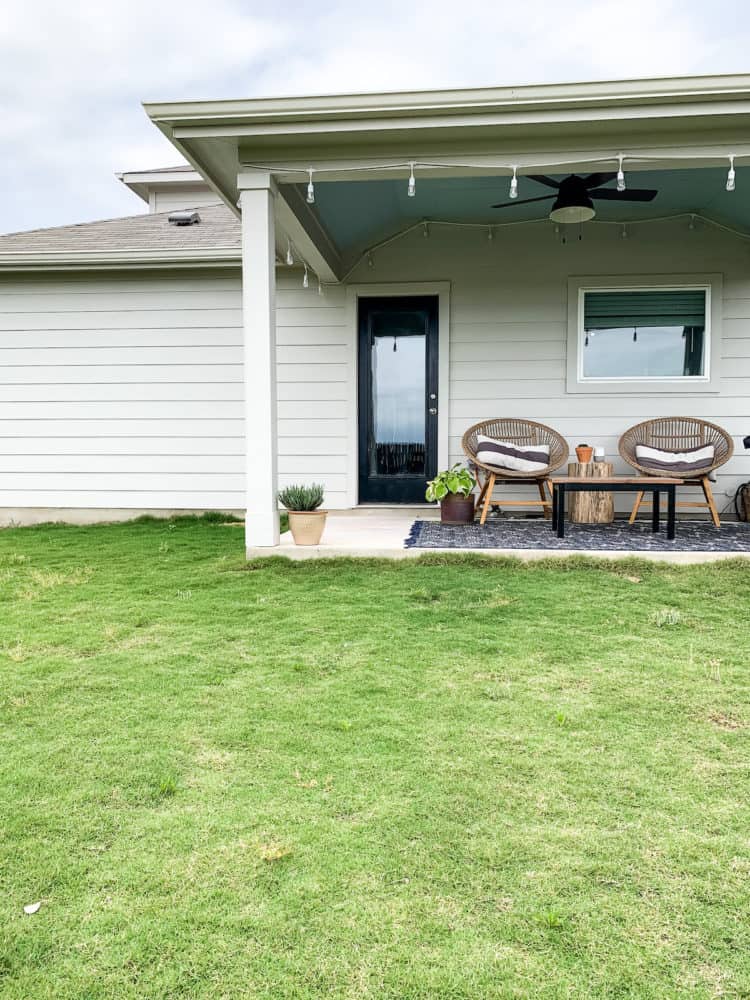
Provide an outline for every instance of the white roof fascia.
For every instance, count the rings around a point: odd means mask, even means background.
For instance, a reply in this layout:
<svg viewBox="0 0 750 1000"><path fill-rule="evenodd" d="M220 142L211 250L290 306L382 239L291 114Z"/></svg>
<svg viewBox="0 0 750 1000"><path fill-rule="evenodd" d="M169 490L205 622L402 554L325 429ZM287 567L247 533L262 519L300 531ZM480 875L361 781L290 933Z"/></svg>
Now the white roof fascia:
<svg viewBox="0 0 750 1000"><path fill-rule="evenodd" d="M108 267L129 267L133 266L164 267L239 265L241 258L239 248L209 248L198 252L177 251L170 254L140 249L95 253L88 251L45 252L23 251L0 253L0 269L5 270L51 269L68 270Z"/></svg>

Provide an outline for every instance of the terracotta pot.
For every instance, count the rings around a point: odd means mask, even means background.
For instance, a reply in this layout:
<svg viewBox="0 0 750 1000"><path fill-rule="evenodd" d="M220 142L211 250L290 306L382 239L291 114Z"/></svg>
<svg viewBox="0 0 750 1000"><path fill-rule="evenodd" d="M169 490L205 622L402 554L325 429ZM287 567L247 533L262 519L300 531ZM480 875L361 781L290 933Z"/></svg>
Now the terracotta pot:
<svg viewBox="0 0 750 1000"><path fill-rule="evenodd" d="M474 498L471 496L466 497L458 495L449 495L440 502L441 518L441 523L452 524L471 524L474 519L475 509Z"/></svg>
<svg viewBox="0 0 750 1000"><path fill-rule="evenodd" d="M580 446L576 447L576 455L579 463L583 464L591 462L593 455L593 447L589 446Z"/></svg>
<svg viewBox="0 0 750 1000"><path fill-rule="evenodd" d="M328 511L317 510L308 512L288 511L289 527L296 545L316 545L320 542L323 532Z"/></svg>

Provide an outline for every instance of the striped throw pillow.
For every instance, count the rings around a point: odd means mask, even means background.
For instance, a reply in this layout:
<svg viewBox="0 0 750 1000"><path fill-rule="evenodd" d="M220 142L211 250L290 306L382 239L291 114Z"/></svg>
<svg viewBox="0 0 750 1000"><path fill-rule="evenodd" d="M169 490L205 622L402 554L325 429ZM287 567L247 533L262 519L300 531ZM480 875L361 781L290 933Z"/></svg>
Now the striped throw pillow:
<svg viewBox="0 0 750 1000"><path fill-rule="evenodd" d="M546 470L549 466L550 454L549 445L541 444L524 447L505 441L499 441L483 435L478 435L477 442L477 458L482 463L494 467L532 474Z"/></svg>
<svg viewBox="0 0 750 1000"><path fill-rule="evenodd" d="M641 466L648 469L662 474L666 477L695 473L708 468L714 463L715 449L713 444L695 447L679 451L660 449L638 443L636 447L636 459Z"/></svg>

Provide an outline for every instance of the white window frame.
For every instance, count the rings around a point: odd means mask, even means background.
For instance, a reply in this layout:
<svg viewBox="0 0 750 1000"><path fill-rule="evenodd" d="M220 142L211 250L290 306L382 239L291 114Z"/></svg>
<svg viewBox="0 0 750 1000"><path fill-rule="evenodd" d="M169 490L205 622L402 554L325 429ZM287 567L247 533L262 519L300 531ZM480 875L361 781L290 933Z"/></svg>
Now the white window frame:
<svg viewBox="0 0 750 1000"><path fill-rule="evenodd" d="M588 393L611 394L676 393L688 395L720 392L719 365L721 353L721 322L722 278L720 274L676 275L582 276L570 278L568 282L568 314L567 389L569 393ZM706 294L706 316L704 350L704 374L699 376L617 376L585 377L583 373L584 327L584 296L588 292L655 291L703 290Z"/></svg>

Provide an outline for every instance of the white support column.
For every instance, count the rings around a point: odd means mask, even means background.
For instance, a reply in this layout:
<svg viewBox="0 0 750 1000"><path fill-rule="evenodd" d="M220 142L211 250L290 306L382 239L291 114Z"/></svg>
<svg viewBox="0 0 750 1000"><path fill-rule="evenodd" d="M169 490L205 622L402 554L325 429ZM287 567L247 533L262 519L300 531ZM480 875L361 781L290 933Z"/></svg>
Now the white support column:
<svg viewBox="0 0 750 1000"><path fill-rule="evenodd" d="M270 173L260 171L255 173L244 172L239 176L240 198L239 202L242 218L242 289L246 456L246 519L245 530L246 548L279 545L279 528L277 502L277 395L276 379L274 191Z"/></svg>

